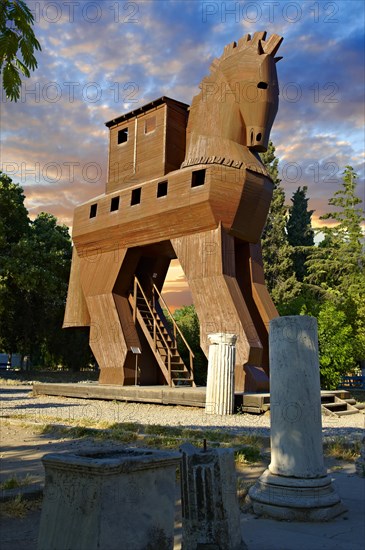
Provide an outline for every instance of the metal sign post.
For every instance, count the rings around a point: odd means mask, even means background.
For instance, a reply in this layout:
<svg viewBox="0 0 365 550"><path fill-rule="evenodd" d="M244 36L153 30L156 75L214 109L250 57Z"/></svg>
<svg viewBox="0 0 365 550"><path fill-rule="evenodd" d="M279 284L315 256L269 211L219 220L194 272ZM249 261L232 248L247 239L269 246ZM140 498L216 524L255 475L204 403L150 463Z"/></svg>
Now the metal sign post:
<svg viewBox="0 0 365 550"><path fill-rule="evenodd" d="M137 386L138 374L138 355L142 353L141 352L140 348L136 347L132 347L130 348L135 357L135 386Z"/></svg>

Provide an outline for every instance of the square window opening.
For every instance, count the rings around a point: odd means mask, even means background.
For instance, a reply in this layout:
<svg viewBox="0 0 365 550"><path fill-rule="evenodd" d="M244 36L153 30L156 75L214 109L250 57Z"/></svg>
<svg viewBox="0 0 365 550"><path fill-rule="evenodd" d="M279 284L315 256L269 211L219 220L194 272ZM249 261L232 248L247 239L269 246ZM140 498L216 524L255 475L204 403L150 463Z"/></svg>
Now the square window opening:
<svg viewBox="0 0 365 550"><path fill-rule="evenodd" d="M119 196L117 197L113 197L111 200L110 212L117 211L119 208L120 197Z"/></svg>
<svg viewBox="0 0 365 550"><path fill-rule="evenodd" d="M206 170L205 169L201 169L202 170L193 171L192 174L191 188L196 187L204 185L205 181L205 174Z"/></svg>
<svg viewBox="0 0 365 550"><path fill-rule="evenodd" d="M118 131L118 145L121 144L122 144L128 141L128 128L125 128Z"/></svg>
<svg viewBox="0 0 365 550"><path fill-rule="evenodd" d="M141 188L137 188L132 190L131 201L131 206L133 206L139 204L141 201Z"/></svg>
<svg viewBox="0 0 365 550"><path fill-rule="evenodd" d="M149 118L145 120L144 133L147 134L155 131L156 127L156 116L152 116L154 117L149 117Z"/></svg>
<svg viewBox="0 0 365 550"><path fill-rule="evenodd" d="M90 211L89 218L93 218L96 217L97 213L97 204L92 204L90 207Z"/></svg>
<svg viewBox="0 0 365 550"><path fill-rule="evenodd" d="M157 192L157 198L160 198L166 196L168 191L168 181L163 181L158 183Z"/></svg>

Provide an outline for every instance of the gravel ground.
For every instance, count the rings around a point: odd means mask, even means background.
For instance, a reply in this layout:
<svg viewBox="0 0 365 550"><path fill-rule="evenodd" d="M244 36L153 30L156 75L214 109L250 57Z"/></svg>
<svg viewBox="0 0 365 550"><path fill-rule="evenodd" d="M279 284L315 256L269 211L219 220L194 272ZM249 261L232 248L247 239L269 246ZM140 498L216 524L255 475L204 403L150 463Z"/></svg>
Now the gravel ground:
<svg viewBox="0 0 365 550"><path fill-rule="evenodd" d="M103 421L120 423L131 422L201 428L225 428L233 433L246 433L269 437L270 415L237 414L229 417L205 414L203 409L177 406L167 406L46 396L32 397L31 386L0 386L1 403L0 414L2 450L0 454L3 480L15 475L20 479L29 474L35 483L44 483L44 472L41 459L48 452L74 452L97 445L108 449L115 444L109 441L95 442L86 438L74 439L51 433L41 434L37 428L48 423L73 424L79 422L85 425ZM337 540L335 546L339 548L362 548L360 529L361 506L354 499L352 488L346 504L351 508L350 520L344 527L343 518L321 525L319 536L315 524L297 525L294 538L298 547L313 550L320 548L334 548L332 541ZM40 517L40 503L36 500L33 507L23 518L2 516L0 508L0 546L2 550L36 550ZM283 548L283 540L292 536L293 523L287 522L276 522L245 513L241 516L244 538L250 550ZM326 437L345 436L356 440L362 436L365 418L363 412L349 416L337 417L323 417L323 432ZM251 485L266 466L262 461L256 465L245 464L238 468L242 486ZM342 463L326 458L326 465L330 470L333 477L344 478L344 488L351 481ZM175 549L181 549L181 522L179 514L175 534ZM262 538L266 533L270 533L263 542L255 543L259 533ZM362 481L359 477L354 488L361 487ZM297 413L299 409L295 408L287 414ZM341 537L345 537L345 542L341 545ZM343 495L347 496L342 486ZM352 464L351 477L354 469Z"/></svg>
<svg viewBox="0 0 365 550"><path fill-rule="evenodd" d="M21 419L34 421L41 424L50 423L65 423L81 421L97 422L102 421L121 423L130 422L137 422L143 424L157 424L169 426L179 426L195 428L225 428L233 433L253 433L263 436L269 436L270 414L257 415L249 414L236 414L232 416L207 415L202 408L108 401L48 396L33 397L30 386L8 386L0 386L1 399L0 418L12 417L16 416ZM331 437L336 436L347 436L360 439L363 435L365 416L362 411L357 414L338 417L322 416L323 435ZM300 409L294 405L292 409L286 412L294 418L300 413Z"/></svg>

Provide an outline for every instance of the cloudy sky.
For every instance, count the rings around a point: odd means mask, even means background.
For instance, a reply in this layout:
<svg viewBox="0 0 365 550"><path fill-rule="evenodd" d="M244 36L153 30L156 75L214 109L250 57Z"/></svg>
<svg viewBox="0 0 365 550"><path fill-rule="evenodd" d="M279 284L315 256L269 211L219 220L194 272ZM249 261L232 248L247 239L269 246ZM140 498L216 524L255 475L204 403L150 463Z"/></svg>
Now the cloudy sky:
<svg viewBox="0 0 365 550"><path fill-rule="evenodd" d="M106 179L108 131L103 122L163 95L190 103L213 58L221 55L224 45L240 38L243 34L263 30L285 36L278 54L284 57L277 65L280 89L280 107L271 135L280 161L280 174L288 201L298 186L307 185L314 225L319 225L319 216L325 212L328 199L338 187L345 164L351 164L359 174L359 195L364 201L364 3L360 0L313 1L264 0L232 2L185 0L144 0L135 2L104 0L26 0L36 19L35 31L43 50L38 55L38 68L24 84L20 103L10 103L3 97L1 103L1 169L22 185L26 195L26 205L32 217L43 210L49 212L71 227L73 210L76 205L103 192ZM189 302L179 266L174 265L169 275L168 291L171 304Z"/></svg>

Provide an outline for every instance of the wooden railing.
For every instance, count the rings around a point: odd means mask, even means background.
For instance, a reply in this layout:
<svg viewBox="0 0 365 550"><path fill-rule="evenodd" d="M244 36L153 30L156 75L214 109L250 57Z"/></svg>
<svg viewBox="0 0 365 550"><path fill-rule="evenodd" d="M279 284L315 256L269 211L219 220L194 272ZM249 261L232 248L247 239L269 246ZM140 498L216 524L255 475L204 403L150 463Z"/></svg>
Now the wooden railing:
<svg viewBox="0 0 365 550"><path fill-rule="evenodd" d="M177 324L170 311L165 301L159 291L155 284L153 287L153 291L156 296L157 294L157 300L162 302L163 307L168 315L172 323L175 343L177 343L177 333L179 334L182 341L185 345L189 353L189 370L192 378L194 379L194 363L193 365L194 354L184 336L181 330Z"/></svg>
<svg viewBox="0 0 365 550"><path fill-rule="evenodd" d="M157 333L159 333L159 342L162 342L167 355L167 363L168 375L169 379L168 382L170 386L172 385L171 368L171 362L172 352L158 323L156 314L153 311L143 290L141 285L135 276L134 283L134 290L133 319L135 323L137 315L137 305L138 291L141 294L145 304L148 308L153 320L153 341L156 354L159 353L157 346Z"/></svg>
<svg viewBox="0 0 365 550"><path fill-rule="evenodd" d="M163 324L163 318L159 316L158 312L154 311L144 292L142 287L137 277L134 278L133 299L133 320L136 324L138 306L137 303L139 296L143 299L144 303L147 307L153 321L153 335L152 335L155 354L161 354L157 348L157 342L162 343L164 349L167 357L168 382L170 386L172 385L171 370L171 362L172 354L170 346L165 337L158 321L160 320ZM165 310L171 321L173 334L170 333L169 327L166 328L170 334L171 339L173 339L177 348L177 335L179 335L189 354L189 368L185 365L191 377L193 386L195 386L194 381L194 363L193 365L194 354L187 341L168 308L167 304L161 295L157 287L153 283L153 305L155 310L156 310L156 302L159 302L160 311Z"/></svg>
<svg viewBox="0 0 365 550"><path fill-rule="evenodd" d="M343 376L341 379L340 385L338 387L342 389L365 389L365 376Z"/></svg>

